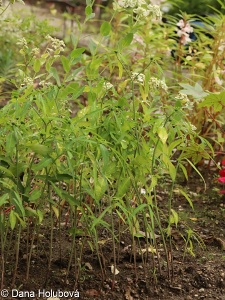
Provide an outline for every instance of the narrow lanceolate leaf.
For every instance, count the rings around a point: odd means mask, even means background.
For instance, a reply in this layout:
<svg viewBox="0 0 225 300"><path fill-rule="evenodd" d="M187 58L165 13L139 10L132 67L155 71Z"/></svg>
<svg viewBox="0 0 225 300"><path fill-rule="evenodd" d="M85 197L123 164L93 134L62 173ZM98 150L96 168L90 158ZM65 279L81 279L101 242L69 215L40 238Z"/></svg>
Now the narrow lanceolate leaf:
<svg viewBox="0 0 225 300"><path fill-rule="evenodd" d="M178 214L175 210L171 209L170 223L174 223L177 227L178 224L179 218Z"/></svg>
<svg viewBox="0 0 225 300"><path fill-rule="evenodd" d="M0 207L6 203L7 203L9 198L9 194L7 193L5 194L3 194L0 198Z"/></svg>
<svg viewBox="0 0 225 300"><path fill-rule="evenodd" d="M6 140L6 152L10 154L14 151L16 146L17 142L15 135L15 133L13 132L11 132L7 135Z"/></svg>
<svg viewBox="0 0 225 300"><path fill-rule="evenodd" d="M30 149L36 153L45 157L45 155L46 157L48 153L51 152L51 149L48 147L44 145L40 144L32 144L30 143L25 145L30 148Z"/></svg>
<svg viewBox="0 0 225 300"><path fill-rule="evenodd" d="M34 71L37 73L40 71L41 63L40 59L35 59L33 66Z"/></svg>
<svg viewBox="0 0 225 300"><path fill-rule="evenodd" d="M11 229L14 229L16 224L16 218L15 214L13 210L11 210L10 213L9 218Z"/></svg>
<svg viewBox="0 0 225 300"><path fill-rule="evenodd" d="M124 179L119 182L118 190L116 194L116 197L123 197L129 189L131 185L131 179L128 177Z"/></svg>
<svg viewBox="0 0 225 300"><path fill-rule="evenodd" d="M39 163L33 166L33 170L36 171L42 170L47 167L51 165L53 161L53 159L51 158L46 157L48 158L43 158Z"/></svg>
<svg viewBox="0 0 225 300"><path fill-rule="evenodd" d="M61 60L63 67L64 70L67 74L70 70L70 62L68 58L62 55L61 58Z"/></svg>
<svg viewBox="0 0 225 300"><path fill-rule="evenodd" d="M59 210L56 206L52 205L51 207L55 214L57 219L59 218Z"/></svg>

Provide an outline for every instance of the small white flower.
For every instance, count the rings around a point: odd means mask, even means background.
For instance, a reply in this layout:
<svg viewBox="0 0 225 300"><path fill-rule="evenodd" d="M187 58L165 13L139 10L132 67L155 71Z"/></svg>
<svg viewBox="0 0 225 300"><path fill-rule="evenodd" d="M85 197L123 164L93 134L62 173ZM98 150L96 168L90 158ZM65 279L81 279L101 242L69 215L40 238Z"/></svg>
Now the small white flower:
<svg viewBox="0 0 225 300"><path fill-rule="evenodd" d="M141 73L133 72L131 74L131 79L136 83L144 84L145 79L145 75Z"/></svg>
<svg viewBox="0 0 225 300"><path fill-rule="evenodd" d="M38 48L34 48L31 50L31 54L34 55L38 55L40 53L40 49Z"/></svg>
<svg viewBox="0 0 225 300"><path fill-rule="evenodd" d="M43 80L44 81L40 81L39 84L39 86L43 87L47 87L52 86L52 83L51 82L47 82Z"/></svg>
<svg viewBox="0 0 225 300"><path fill-rule="evenodd" d="M142 187L140 192L142 195L146 195L146 190L143 188Z"/></svg>
<svg viewBox="0 0 225 300"><path fill-rule="evenodd" d="M23 47L24 48L28 49L28 47L27 42L25 38L22 38L18 40L17 45L19 45Z"/></svg>
<svg viewBox="0 0 225 300"><path fill-rule="evenodd" d="M112 88L114 86L109 82L104 82L103 87L105 90L108 90Z"/></svg>
<svg viewBox="0 0 225 300"><path fill-rule="evenodd" d="M21 85L21 87L32 85L33 85L33 79L30 77L24 77L23 82Z"/></svg>
<svg viewBox="0 0 225 300"><path fill-rule="evenodd" d="M194 126L194 125L190 123L191 128L193 131L197 130L196 126Z"/></svg>
<svg viewBox="0 0 225 300"><path fill-rule="evenodd" d="M142 7L137 7L139 8L134 9L134 13L137 14L138 17L145 17L149 16L150 12L150 11Z"/></svg>
<svg viewBox="0 0 225 300"><path fill-rule="evenodd" d="M187 95L180 92L179 92L177 96L174 98L180 100L185 100L187 103L189 100L189 99Z"/></svg>
<svg viewBox="0 0 225 300"><path fill-rule="evenodd" d="M168 91L168 87L165 82L166 81L158 79L155 77L151 77L149 81L150 86L154 89L159 89L159 88L164 90L166 92Z"/></svg>
<svg viewBox="0 0 225 300"><path fill-rule="evenodd" d="M153 18L158 19L156 20L161 20L162 18L162 13L159 6L157 5L153 5L149 4L147 7L150 12L152 12Z"/></svg>

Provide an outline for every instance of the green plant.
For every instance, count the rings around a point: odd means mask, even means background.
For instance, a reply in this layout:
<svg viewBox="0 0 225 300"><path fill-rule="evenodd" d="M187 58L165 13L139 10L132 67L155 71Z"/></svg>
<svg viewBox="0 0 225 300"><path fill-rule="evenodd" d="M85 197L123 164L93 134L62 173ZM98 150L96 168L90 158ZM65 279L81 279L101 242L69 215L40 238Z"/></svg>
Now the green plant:
<svg viewBox="0 0 225 300"><path fill-rule="evenodd" d="M145 269L145 278L156 278L157 271L162 274L160 260L166 260L168 278L172 279L173 273L171 232L173 227L177 227L179 222L179 214L173 207L173 194L178 172L182 172L188 180L187 163L191 164L196 171L201 176L195 165L204 158L209 159L213 149L210 143L198 133L188 117L192 104L184 93L179 93L179 86L169 88L166 82L162 59L164 55L162 39L164 32L158 21L162 16L159 7L145 4L141 7L127 8L115 4L111 20L102 22L98 41L92 39L87 48L78 46L78 41L72 34L71 41L73 48L68 54L63 55L66 46L64 42L48 35L38 49L23 37L18 42L23 61L18 64L17 90L13 93L10 102L0 110L0 164L0 176L1 192L0 196L2 253L2 279L4 277L7 237L10 231L17 237L16 242L13 238L9 243L16 243L15 267L13 281L15 283L19 260L21 233L26 226L33 235L31 242L27 244L27 280L29 280L29 269L33 252L34 234L41 231L41 223L49 229L47 274L45 284L50 276L53 253L54 224L56 220L59 228L58 238L61 239L61 224L63 208L67 207L69 230L72 240L66 275L67 279L73 261L76 288L84 270L82 263L84 247L88 247L97 256L103 280L106 272L106 266L103 248L108 241L112 247L113 267L112 288L114 285L118 258L116 250L123 234L129 235L132 245L130 254L134 259L134 265L137 277L136 255L141 255ZM163 205L166 209L159 205L158 194L162 188L162 184L168 178L171 183L168 189L168 200ZM87 1L85 24L94 18L91 2ZM70 113L70 103L80 107L73 118ZM100 232L107 229L108 239L103 239ZM182 194L193 207L192 201L182 189ZM192 232L188 232L187 245L192 246L190 239ZM159 243L163 245L164 254L159 255ZM171 65L168 56L165 61L166 69ZM153 268L146 268L151 257ZM85 100L86 106L79 103L82 96ZM80 242L76 248L76 241L80 236ZM208 95L201 89L202 97ZM80 31L85 27L78 23ZM157 40L151 44L155 36L159 36ZM31 219L34 226L30 226Z"/></svg>

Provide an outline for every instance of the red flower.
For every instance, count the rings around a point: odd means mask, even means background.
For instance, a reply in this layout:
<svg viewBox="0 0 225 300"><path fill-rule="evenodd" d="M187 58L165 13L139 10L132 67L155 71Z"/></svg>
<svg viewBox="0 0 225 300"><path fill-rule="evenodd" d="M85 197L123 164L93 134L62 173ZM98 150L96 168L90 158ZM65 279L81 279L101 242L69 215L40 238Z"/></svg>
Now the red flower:
<svg viewBox="0 0 225 300"><path fill-rule="evenodd" d="M225 166L225 160L224 158L221 162L221 166Z"/></svg>
<svg viewBox="0 0 225 300"><path fill-rule="evenodd" d="M219 193L221 194L225 194L225 190L220 190Z"/></svg>
<svg viewBox="0 0 225 300"><path fill-rule="evenodd" d="M220 171L219 169L219 173L221 177L225 177L225 169L221 169Z"/></svg>
<svg viewBox="0 0 225 300"><path fill-rule="evenodd" d="M221 183L225 183L225 177L222 177L218 178L218 181Z"/></svg>

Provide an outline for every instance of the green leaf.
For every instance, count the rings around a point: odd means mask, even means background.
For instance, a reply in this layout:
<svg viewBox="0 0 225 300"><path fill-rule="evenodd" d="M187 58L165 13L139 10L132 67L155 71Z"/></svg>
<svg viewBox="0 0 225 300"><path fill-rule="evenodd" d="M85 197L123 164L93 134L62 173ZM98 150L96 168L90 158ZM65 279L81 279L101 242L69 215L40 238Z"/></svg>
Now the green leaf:
<svg viewBox="0 0 225 300"><path fill-rule="evenodd" d="M42 192L40 190L36 189L35 190L34 189L29 197L29 202L34 202L40 198L42 194Z"/></svg>
<svg viewBox="0 0 225 300"><path fill-rule="evenodd" d="M0 177L10 177L14 178L14 174L8 169L2 166L0 166ZM5 175L7 176L4 176Z"/></svg>
<svg viewBox="0 0 225 300"><path fill-rule="evenodd" d="M200 99L205 97L209 94L203 90L201 86L197 83L196 82L195 86L190 86L192 85L180 83L180 87L181 85L184 89L180 91L180 92L184 94L193 96L193 98L198 99Z"/></svg>
<svg viewBox="0 0 225 300"><path fill-rule="evenodd" d="M187 170L184 165L180 164L179 165L179 166L182 170L186 180L188 180L188 175Z"/></svg>
<svg viewBox="0 0 225 300"><path fill-rule="evenodd" d="M131 43L133 39L133 33L128 33L127 35L120 40L118 44L119 48L120 51L122 52L124 48L129 46Z"/></svg>
<svg viewBox="0 0 225 300"><path fill-rule="evenodd" d="M172 213L170 217L170 224L174 223L176 226L177 227L179 219L179 218L178 214L175 210L171 209L171 213Z"/></svg>
<svg viewBox="0 0 225 300"><path fill-rule="evenodd" d="M184 191L181 189L179 189L179 191L186 199L193 210L194 210L193 202L192 201L185 191Z"/></svg>
<svg viewBox="0 0 225 300"><path fill-rule="evenodd" d="M10 213L9 218L10 224L12 231L14 229L16 224L16 219L17 221L16 216L14 210L11 210Z"/></svg>
<svg viewBox="0 0 225 300"><path fill-rule="evenodd" d="M39 223L41 223L43 219L44 218L43 213L41 210L37 209L37 214L39 218Z"/></svg>
<svg viewBox="0 0 225 300"><path fill-rule="evenodd" d="M26 212L26 216L37 216L37 214L36 210L28 206L25 207Z"/></svg>
<svg viewBox="0 0 225 300"><path fill-rule="evenodd" d="M118 185L118 189L116 195L116 197L123 197L129 189L131 185L131 181L130 177L126 177L128 178L124 178L121 180L120 181Z"/></svg>
<svg viewBox="0 0 225 300"><path fill-rule="evenodd" d="M165 127L159 127L158 132L157 132L159 137L163 144L165 144L167 140L168 136L168 135L167 131Z"/></svg>
<svg viewBox="0 0 225 300"><path fill-rule="evenodd" d="M169 174L173 182L174 181L175 181L177 173L176 170L175 166L173 165L171 161L169 161L168 166L169 170Z"/></svg>
<svg viewBox="0 0 225 300"><path fill-rule="evenodd" d="M225 91L222 92L218 94L216 93L213 94L209 94L198 106L199 108L204 107L213 107L215 112L220 112L225 104Z"/></svg>
<svg viewBox="0 0 225 300"><path fill-rule="evenodd" d="M7 193L5 194L3 194L0 198L0 207L6 203L7 203L9 198L9 194Z"/></svg>
<svg viewBox="0 0 225 300"><path fill-rule="evenodd" d="M58 86L61 86L61 84L59 76L57 71L56 68L52 67L51 67L49 72L53 77L55 79Z"/></svg>
<svg viewBox="0 0 225 300"><path fill-rule="evenodd" d="M87 17L91 15L92 13L92 8L89 4L88 6L86 6L85 10L85 14Z"/></svg>
<svg viewBox="0 0 225 300"><path fill-rule="evenodd" d="M34 71L37 73L40 71L41 63L40 59L35 59L33 66Z"/></svg>
<svg viewBox="0 0 225 300"><path fill-rule="evenodd" d="M68 58L62 55L61 58L61 60L63 67L64 70L67 74L70 70L70 66L71 68L70 63L70 62Z"/></svg>
<svg viewBox="0 0 225 300"><path fill-rule="evenodd" d="M37 154L38 154L45 157L46 156L52 151L50 148L44 145L40 144L31 144L29 143L25 145L28 147Z"/></svg>
<svg viewBox="0 0 225 300"><path fill-rule="evenodd" d="M20 196L17 192L13 192L14 196L12 199L12 204L16 206L15 207L17 212L20 211L22 216L24 217L25 215L25 213L21 197Z"/></svg>
<svg viewBox="0 0 225 300"><path fill-rule="evenodd" d="M98 177L98 178L94 183L94 193L95 197L94 197L97 202L99 202L105 193L107 189L108 186L107 183L106 179L103 177Z"/></svg>
<svg viewBox="0 0 225 300"><path fill-rule="evenodd" d="M50 158L46 157L48 158L44 158L37 164L33 165L33 170L36 171L42 170L48 166L52 164L53 160L54 159Z"/></svg>
<svg viewBox="0 0 225 300"><path fill-rule="evenodd" d="M11 132L7 135L6 140L6 152L10 155L14 152L17 142L16 137L14 132Z"/></svg>
<svg viewBox="0 0 225 300"><path fill-rule="evenodd" d="M73 50L70 54L70 57L73 59L80 57L81 55L85 50L84 46L83 48L77 48Z"/></svg>
<svg viewBox="0 0 225 300"><path fill-rule="evenodd" d="M104 166L103 168L103 172L105 172L106 168L107 170L109 159L109 152L107 148L102 144L99 145L103 159Z"/></svg>
<svg viewBox="0 0 225 300"><path fill-rule="evenodd" d="M100 32L102 36L107 36L109 35L111 30L111 26L109 22L105 21L104 21L101 26L100 28Z"/></svg>
<svg viewBox="0 0 225 300"><path fill-rule="evenodd" d="M84 69L84 67L79 67L81 68L78 68L75 70L70 74L68 76L65 81L66 82L68 82L76 79L76 75Z"/></svg>
<svg viewBox="0 0 225 300"><path fill-rule="evenodd" d="M92 6L88 5L85 10L85 14L86 16L85 21L87 21L95 17L95 13L92 13Z"/></svg>

